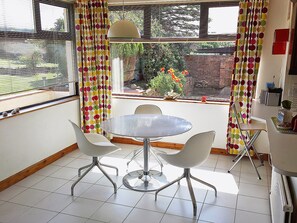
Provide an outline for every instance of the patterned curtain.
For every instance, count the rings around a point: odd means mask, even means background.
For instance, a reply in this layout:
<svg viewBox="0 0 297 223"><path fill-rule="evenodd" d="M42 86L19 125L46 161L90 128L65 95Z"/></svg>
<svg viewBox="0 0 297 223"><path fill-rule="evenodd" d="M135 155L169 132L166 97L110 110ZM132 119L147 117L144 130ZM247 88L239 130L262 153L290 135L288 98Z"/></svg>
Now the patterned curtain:
<svg viewBox="0 0 297 223"><path fill-rule="evenodd" d="M82 129L86 132L101 133L100 125L101 121L109 117L111 110L111 73L110 60L109 41L107 36L109 25L107 0L76 0L75 7L75 18L76 40L77 64L78 68L80 97L81 119L81 123Z"/></svg>
<svg viewBox="0 0 297 223"><path fill-rule="evenodd" d="M266 23L268 7L268 0L240 0L239 7L239 12L236 45L234 60L234 68L232 77L230 103L230 107L236 99L240 102L242 113L246 123L250 121L252 101L255 91L256 83L262 48L265 27ZM240 138L238 129L235 123L235 119L229 110L228 128L227 131L227 149L230 154L238 154L239 150L243 148L243 142Z"/></svg>

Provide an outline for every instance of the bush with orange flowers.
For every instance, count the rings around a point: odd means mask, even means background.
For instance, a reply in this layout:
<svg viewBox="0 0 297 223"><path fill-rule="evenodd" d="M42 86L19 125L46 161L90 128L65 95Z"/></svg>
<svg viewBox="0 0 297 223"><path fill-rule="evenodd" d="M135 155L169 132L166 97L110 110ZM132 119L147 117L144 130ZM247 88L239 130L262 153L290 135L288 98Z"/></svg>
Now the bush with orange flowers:
<svg viewBox="0 0 297 223"><path fill-rule="evenodd" d="M163 66L158 73L157 76L150 80L149 84L150 88L159 94L159 96L163 96L172 91L181 95L183 95L183 89L186 83L186 76L189 74L187 70L181 71L182 72L173 69L173 68L166 70Z"/></svg>

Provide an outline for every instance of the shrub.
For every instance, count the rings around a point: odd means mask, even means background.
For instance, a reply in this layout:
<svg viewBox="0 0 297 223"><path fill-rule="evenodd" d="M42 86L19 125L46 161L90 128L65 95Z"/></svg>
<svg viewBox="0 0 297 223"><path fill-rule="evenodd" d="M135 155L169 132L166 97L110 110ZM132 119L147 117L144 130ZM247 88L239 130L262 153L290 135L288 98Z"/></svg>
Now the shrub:
<svg viewBox="0 0 297 223"><path fill-rule="evenodd" d="M160 69L160 70L157 74L157 76L150 80L149 85L151 89L159 94L159 96L163 96L169 92L172 91L181 95L183 95L183 87L185 86L186 80L185 76L188 75L188 71L185 70L181 72L179 71L175 71L175 70L171 68L166 72L164 67Z"/></svg>

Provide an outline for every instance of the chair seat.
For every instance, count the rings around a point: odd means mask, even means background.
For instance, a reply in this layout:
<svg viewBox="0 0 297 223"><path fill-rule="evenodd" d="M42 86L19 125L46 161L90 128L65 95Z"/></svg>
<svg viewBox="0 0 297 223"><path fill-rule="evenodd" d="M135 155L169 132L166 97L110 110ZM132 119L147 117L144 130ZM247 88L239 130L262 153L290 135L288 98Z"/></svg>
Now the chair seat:
<svg viewBox="0 0 297 223"><path fill-rule="evenodd" d="M266 124L261 122L260 122L253 121L249 124L240 123L240 127L242 131L267 131L266 128Z"/></svg>

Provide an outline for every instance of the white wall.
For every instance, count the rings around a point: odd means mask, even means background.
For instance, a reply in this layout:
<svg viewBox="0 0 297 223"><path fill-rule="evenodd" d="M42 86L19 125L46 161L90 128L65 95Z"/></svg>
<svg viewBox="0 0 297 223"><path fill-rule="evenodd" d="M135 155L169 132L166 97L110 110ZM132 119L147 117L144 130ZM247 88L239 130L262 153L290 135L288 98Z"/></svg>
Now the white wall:
<svg viewBox="0 0 297 223"><path fill-rule="evenodd" d="M284 55L272 55L272 47L274 40L274 33L275 29L289 29L291 25L291 21L292 7L290 0L270 0L266 27L261 60L258 77L257 85L256 98L258 98L262 89L266 89L266 82L273 82L273 76L275 76L275 81L276 87L282 87L285 91L284 98L288 97L287 96L287 91L289 87L285 80L287 78L293 79L294 77L287 75L288 71L287 62L288 64L288 54ZM288 51L288 45L287 47L287 53Z"/></svg>
<svg viewBox="0 0 297 223"><path fill-rule="evenodd" d="M141 104L147 104L151 103L155 104L161 108L163 114L175 116L183 118L191 122L193 126L190 131L181 135L163 138L161 141L165 142L180 143L184 144L187 140L189 138L193 135L200 132L212 130L216 130L216 135L213 147L225 149L226 147L226 133L227 129L228 113L229 105L223 104L213 104L193 103L189 103L169 101L149 101L143 100L125 99L113 98L112 103L112 116L117 116L124 115L133 114L136 107Z"/></svg>
<svg viewBox="0 0 297 223"><path fill-rule="evenodd" d="M79 122L79 101L77 100L55 106L23 114L10 118L0 120L0 181L5 179L10 176L47 157L71 145L76 142L74 133L68 121L70 119L77 123Z"/></svg>

